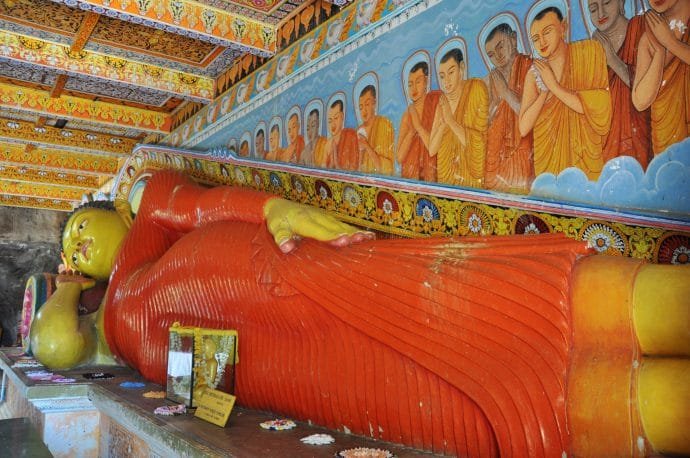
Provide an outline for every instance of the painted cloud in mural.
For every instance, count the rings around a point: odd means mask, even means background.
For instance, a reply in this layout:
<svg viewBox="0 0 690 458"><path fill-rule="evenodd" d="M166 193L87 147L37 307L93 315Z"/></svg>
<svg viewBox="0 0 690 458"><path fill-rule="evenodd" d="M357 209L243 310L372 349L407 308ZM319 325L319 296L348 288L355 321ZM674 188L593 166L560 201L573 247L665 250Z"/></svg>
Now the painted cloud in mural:
<svg viewBox="0 0 690 458"><path fill-rule="evenodd" d="M651 162L645 174L639 163L629 156L620 156L606 163L598 181L588 181L584 173L576 168L567 168L557 176L549 173L540 175L534 182L530 194L537 197L556 200L568 200L595 206L645 210L664 209L664 213L686 215L690 212L690 137L670 147Z"/></svg>

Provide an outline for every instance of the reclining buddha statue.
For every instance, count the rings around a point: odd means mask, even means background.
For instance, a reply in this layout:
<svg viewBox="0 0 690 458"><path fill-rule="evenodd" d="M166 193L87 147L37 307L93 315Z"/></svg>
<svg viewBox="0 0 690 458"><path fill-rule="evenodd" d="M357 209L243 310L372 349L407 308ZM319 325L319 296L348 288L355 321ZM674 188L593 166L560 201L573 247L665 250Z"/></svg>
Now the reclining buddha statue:
<svg viewBox="0 0 690 458"><path fill-rule="evenodd" d="M449 455L537 457L586 456L636 456L660 453L690 454L690 358L689 316L690 272L688 267L653 265L627 258L591 254L585 244L559 235L374 240L369 233L344 224L324 211L249 189L228 187L202 188L176 172L164 171L151 176L132 227L113 210L82 207L69 216L61 238L68 264L94 279L111 279L96 319L79 319L75 304L81 291L93 282L79 276L59 276L57 290L37 314L31 328L31 348L38 359L51 368L70 368L106 353L138 370L147 379L164 385L169 328L175 321L190 326L236 329L242 341L236 375L237 403L321 425Z"/></svg>

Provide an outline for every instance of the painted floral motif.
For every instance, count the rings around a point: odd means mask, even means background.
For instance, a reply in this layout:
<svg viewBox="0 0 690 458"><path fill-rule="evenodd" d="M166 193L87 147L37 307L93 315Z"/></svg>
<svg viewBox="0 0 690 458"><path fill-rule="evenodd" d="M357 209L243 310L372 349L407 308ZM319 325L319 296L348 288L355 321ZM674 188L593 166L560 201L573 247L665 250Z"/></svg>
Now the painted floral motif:
<svg viewBox="0 0 690 458"><path fill-rule="evenodd" d="M588 242L588 245L599 253L618 254L625 254L627 250L627 245L623 236L613 228L607 224L603 223L590 223L584 227L580 234L580 238L584 241Z"/></svg>
<svg viewBox="0 0 690 458"><path fill-rule="evenodd" d="M663 264L670 264L683 265L690 264L690 236L683 234L673 233L663 238L660 242L656 257L656 262Z"/></svg>

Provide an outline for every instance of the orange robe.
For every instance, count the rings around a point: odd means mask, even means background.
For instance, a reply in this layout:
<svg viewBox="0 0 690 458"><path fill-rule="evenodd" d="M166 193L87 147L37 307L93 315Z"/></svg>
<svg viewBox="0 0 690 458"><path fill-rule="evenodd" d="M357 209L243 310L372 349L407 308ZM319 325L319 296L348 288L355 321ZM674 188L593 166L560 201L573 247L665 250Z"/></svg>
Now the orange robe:
<svg viewBox="0 0 690 458"><path fill-rule="evenodd" d="M659 90L658 94L651 106L651 121L652 147L655 155L665 151L667 147L684 139L690 135L690 66L674 56L664 69L662 81L664 82ZM690 44L690 19L682 39L685 44Z"/></svg>
<svg viewBox="0 0 690 458"><path fill-rule="evenodd" d="M534 178L534 168L532 150L532 132L522 138L519 131L519 114L515 112L506 101L502 100L497 107L495 115L488 129L484 185L485 189L527 193ZM518 95L521 100L525 77L532 64L532 60L529 56L518 54L513 63L508 84L509 89Z"/></svg>
<svg viewBox="0 0 690 458"><path fill-rule="evenodd" d="M355 130L350 128L343 128L340 134L339 140L337 144L333 145L333 149L330 153L328 160L328 167L340 170L348 170L355 171L359 170L360 161L360 157L357 134Z"/></svg>
<svg viewBox="0 0 690 458"><path fill-rule="evenodd" d="M300 158L305 145L303 137L301 135L296 138L294 143L285 148L281 150L277 160L284 162L299 163Z"/></svg>
<svg viewBox="0 0 690 458"><path fill-rule="evenodd" d="M568 45L567 58L560 84L565 88L577 94L584 108L584 114L580 114L569 108L554 95L550 94L535 122L533 133L534 167L536 175L547 172L557 174L568 167L579 167L590 180L597 180L603 166L602 152L605 136L609 133L611 118L611 103L608 87L608 74L605 54L601 45L593 40L582 40Z"/></svg>
<svg viewBox="0 0 690 458"><path fill-rule="evenodd" d="M585 244L559 235L524 237L489 237L458 240L438 238L370 241L343 249L304 239L296 251L284 256L263 224L263 206L272 196L252 190L227 187L205 189L170 171L154 174L147 185L137 217L118 254L104 306L106 342L117 357L139 370L146 379L165 384L169 328L176 320L184 325L238 330L240 341L236 393L242 405L320 424L451 455L537 457L558 456L570 446L565 404L569 354L572 343L569 284L576 257L586 252Z"/></svg>
<svg viewBox="0 0 690 458"><path fill-rule="evenodd" d="M385 117L381 116L376 116L373 120L367 136L367 140L372 149L376 152L381 162L381 168L377 169L373 160L366 155L362 156L362 164L360 170L366 173L377 173L391 175L393 171L394 130L391 121Z"/></svg>
<svg viewBox="0 0 690 458"><path fill-rule="evenodd" d="M473 78L466 81L454 114L455 121L465 129L466 145L463 146L449 127L444 126L445 130L442 135L441 143L436 156L437 162L437 178L438 182L471 187L482 187L486 150L486 134L488 123L488 107L489 103L486 85L482 80Z"/></svg>
<svg viewBox="0 0 690 458"><path fill-rule="evenodd" d="M401 165L401 177L429 181L437 181L437 168L436 157L431 157L428 150L419 136L416 134L410 146L408 153ZM430 132L432 128L436 110L439 101L442 94L440 91L431 91L425 95L424 107L421 118L421 123L424 128Z"/></svg>
<svg viewBox="0 0 690 458"><path fill-rule="evenodd" d="M324 168L328 167L328 162L329 158L328 153L326 149L327 139L328 138L321 136L317 137L313 146L312 155L313 155L313 166ZM307 165L312 165L306 160L303 162Z"/></svg>
<svg viewBox="0 0 690 458"><path fill-rule="evenodd" d="M609 68L609 86L612 104L612 112L611 129L606 139L603 151L603 159L604 163L618 156L625 155L635 157L645 170L652 156L650 133L650 114L648 109L639 113L632 103L631 90L613 70ZM631 86L634 79L634 73L636 65L638 43L645 29L645 23L644 16L634 16L629 22L625 39L617 54L628 67L630 76Z"/></svg>

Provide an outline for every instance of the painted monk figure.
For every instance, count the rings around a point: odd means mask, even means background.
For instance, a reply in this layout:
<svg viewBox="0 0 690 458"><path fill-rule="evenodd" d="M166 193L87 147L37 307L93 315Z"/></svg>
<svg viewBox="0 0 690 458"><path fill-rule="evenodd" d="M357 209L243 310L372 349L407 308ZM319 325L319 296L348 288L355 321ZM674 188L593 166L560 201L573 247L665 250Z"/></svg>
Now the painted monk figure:
<svg viewBox="0 0 690 458"><path fill-rule="evenodd" d="M340 100L335 100L328 109L328 122L329 136L325 148L327 155L327 167L342 170L356 171L359 170L360 160L360 155L356 130L344 127L344 103Z"/></svg>
<svg viewBox="0 0 690 458"><path fill-rule="evenodd" d="M169 326L176 321L186 325L238 330L240 340L235 392L241 405L331 427L457 456L549 457L572 456L637 456L648 453L690 454L690 440L686 433L690 410L688 318L689 271L683 266L653 266L639 260L601 255L584 257L586 244L557 235L444 239L363 240L364 235L319 210L245 188L202 188L176 173L164 172L151 176L130 231L112 210L81 209L69 217L61 238L69 266L100 279L111 277L95 335L87 317L78 323L79 278L59 277L57 291L40 309L31 327L31 348L37 358L52 368L67 368L92 356L96 340L151 381L165 384ZM343 249L308 239L309 236L341 245L362 242ZM296 248L295 236L305 237Z"/></svg>
<svg viewBox="0 0 690 458"><path fill-rule="evenodd" d="M249 142L246 140L242 140L240 145L239 154L242 157L249 157L250 152L249 147Z"/></svg>
<svg viewBox="0 0 690 458"><path fill-rule="evenodd" d="M414 65L409 72L408 87L408 95L412 102L404 113L401 121L397 149L397 158L401 166L401 177L429 181L437 181L437 176L436 158L431 156L428 148L430 144L431 131L441 91L428 91L429 75L429 67L427 63L422 61Z"/></svg>
<svg viewBox="0 0 690 458"><path fill-rule="evenodd" d="M639 42L632 96L633 103L638 110L644 110L651 107L651 128L652 148L655 155L661 153L670 145L682 140L690 135L690 2L686 0L654 0L649 2L652 9L644 14L646 29Z"/></svg>
<svg viewBox="0 0 690 458"><path fill-rule="evenodd" d="M368 85L361 92L359 98L359 107L362 123L357 130L361 159L360 171L367 173L375 173L389 175L393 174L394 166L393 162L394 131L391 121L386 117L377 115L377 99L376 88L372 85Z"/></svg>
<svg viewBox="0 0 690 458"><path fill-rule="evenodd" d="M530 36L535 48L543 59L534 59L533 71L528 72L525 81L519 119L520 134L524 136L533 132L534 167L536 175L547 172L557 174L567 167L578 167L592 180L597 179L603 166L602 150L605 138L610 129L611 115L611 103L608 87L608 75L604 50L599 43L593 40L584 40L569 44L565 41L568 25L559 9L555 7L547 7L536 15L530 27Z"/></svg>
<svg viewBox="0 0 690 458"><path fill-rule="evenodd" d="M284 150L281 146L281 135L280 128L278 124L274 124L270 129L269 136L269 150L265 158L266 160L277 161L281 161L284 154Z"/></svg>
<svg viewBox="0 0 690 458"><path fill-rule="evenodd" d="M301 155L305 145L304 139L300 133L301 127L299 117L295 112L289 117L287 126L288 146L283 151L283 153L279 159L284 162L289 162L295 164L300 163Z"/></svg>
<svg viewBox="0 0 690 458"><path fill-rule="evenodd" d="M479 188L483 185L486 148L486 135L488 124L488 91L483 81L479 79L464 80L465 64L461 49L455 48L450 50L441 58L438 71L439 81L443 94L440 98L432 128L429 151L431 156L436 158L437 168L437 182Z"/></svg>
<svg viewBox="0 0 690 458"><path fill-rule="evenodd" d="M625 155L635 157L645 170L652 157L649 110L638 111L632 104L631 90L636 63L638 44L645 28L643 16L636 16L629 20L625 16L625 0L589 0L588 6L592 22L596 28L592 37L602 45L606 54L609 78L609 87L612 104L612 113L611 128L606 140L603 151L603 159L604 163L618 156Z"/></svg>
<svg viewBox="0 0 690 458"><path fill-rule="evenodd" d="M308 113L306 126L307 140L299 162L304 165L312 165L318 167L325 168L327 165L326 145L327 139L320 134L321 124L319 109L313 109Z"/></svg>
<svg viewBox="0 0 690 458"><path fill-rule="evenodd" d="M518 52L517 45L517 33L506 23L500 23L488 33L484 44L487 55L494 66L487 78L490 99L489 124L487 135L487 148L484 181L484 188L489 189L522 193L528 192L534 176L534 170L531 133L523 137L519 130L519 115L525 77L532 64L531 58Z"/></svg>
<svg viewBox="0 0 690 458"><path fill-rule="evenodd" d="M267 153L265 147L265 133L263 129L259 129L255 135L255 158L265 159Z"/></svg>

